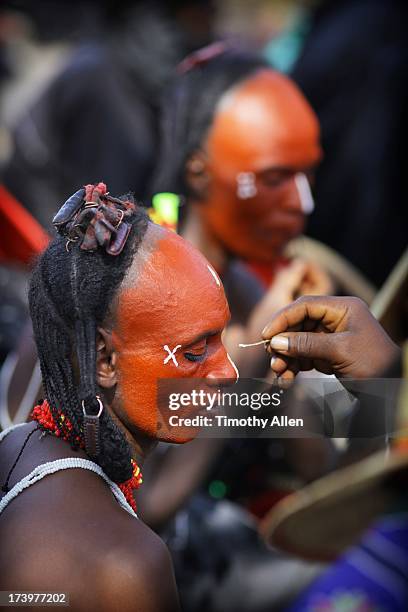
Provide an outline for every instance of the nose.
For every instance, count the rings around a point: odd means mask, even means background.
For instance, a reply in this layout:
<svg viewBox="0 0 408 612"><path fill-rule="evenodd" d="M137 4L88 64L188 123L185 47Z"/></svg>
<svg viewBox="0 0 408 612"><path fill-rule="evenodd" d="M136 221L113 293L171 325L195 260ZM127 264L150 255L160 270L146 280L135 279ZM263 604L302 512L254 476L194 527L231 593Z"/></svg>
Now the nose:
<svg viewBox="0 0 408 612"><path fill-rule="evenodd" d="M209 386L219 387L222 386L229 386L235 383L239 377L238 369L223 346L214 357L214 361L207 373L205 377L206 383Z"/></svg>

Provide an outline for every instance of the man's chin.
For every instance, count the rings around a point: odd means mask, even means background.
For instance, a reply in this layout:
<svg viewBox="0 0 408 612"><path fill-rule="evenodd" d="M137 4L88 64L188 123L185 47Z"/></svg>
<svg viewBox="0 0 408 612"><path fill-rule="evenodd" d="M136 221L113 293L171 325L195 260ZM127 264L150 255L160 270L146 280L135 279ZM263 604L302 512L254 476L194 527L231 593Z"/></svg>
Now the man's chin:
<svg viewBox="0 0 408 612"><path fill-rule="evenodd" d="M263 249L258 249L250 251L241 251L241 253L235 256L249 263L257 264L262 265L273 265L278 258L282 256L287 243L286 241L278 244L269 245Z"/></svg>
<svg viewBox="0 0 408 612"><path fill-rule="evenodd" d="M160 435L160 441L168 443L177 444L184 444L192 441L200 434L200 429L188 428L188 430L173 432L175 431L168 432L164 435Z"/></svg>

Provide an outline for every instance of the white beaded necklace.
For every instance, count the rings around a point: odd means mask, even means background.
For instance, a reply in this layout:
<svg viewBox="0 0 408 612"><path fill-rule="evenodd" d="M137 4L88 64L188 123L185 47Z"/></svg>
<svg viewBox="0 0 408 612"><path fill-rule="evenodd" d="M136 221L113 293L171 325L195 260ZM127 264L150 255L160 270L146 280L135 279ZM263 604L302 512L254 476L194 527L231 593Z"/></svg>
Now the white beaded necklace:
<svg viewBox="0 0 408 612"><path fill-rule="evenodd" d="M99 475L109 486L113 494L121 507L137 519L137 515L127 501L123 493L117 484L110 480L99 465L89 460L81 458L69 457L70 458L59 459L42 464L38 466L29 474L16 483L6 495L0 500L0 515L8 504L25 489L34 484L46 476L65 469L85 469L93 472ZM25 423L11 427L0 433L0 442L13 430L25 424Z"/></svg>

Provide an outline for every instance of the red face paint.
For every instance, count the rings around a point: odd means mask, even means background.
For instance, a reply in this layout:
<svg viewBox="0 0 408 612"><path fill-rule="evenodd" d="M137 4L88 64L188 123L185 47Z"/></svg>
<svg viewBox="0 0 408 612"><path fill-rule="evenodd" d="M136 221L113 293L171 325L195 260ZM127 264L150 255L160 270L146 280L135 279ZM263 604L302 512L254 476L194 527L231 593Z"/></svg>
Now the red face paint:
<svg viewBox="0 0 408 612"><path fill-rule="evenodd" d="M243 258L265 262L271 262L278 256L287 242L302 232L304 225L304 216L295 182L295 175L300 172L308 173L318 162L321 156L317 118L298 88L287 78L269 69L260 71L237 87L224 94L220 101L203 150L207 155L207 167L210 177L208 196L197 208L204 224L226 249ZM250 172L246 199L239 197L238 180L244 178Z"/></svg>
<svg viewBox="0 0 408 612"><path fill-rule="evenodd" d="M119 294L113 338L114 346L118 354L118 382L117 395L130 429L135 429L150 437L167 441L182 441L176 431L174 436L160 428L156 394L159 380L173 378L202 378L211 387L213 379L235 379L236 375L221 341L221 333L229 318L229 310L222 285L204 257L190 244L172 232L152 226L147 230L158 238L152 250L146 251L143 247L136 257Z"/></svg>

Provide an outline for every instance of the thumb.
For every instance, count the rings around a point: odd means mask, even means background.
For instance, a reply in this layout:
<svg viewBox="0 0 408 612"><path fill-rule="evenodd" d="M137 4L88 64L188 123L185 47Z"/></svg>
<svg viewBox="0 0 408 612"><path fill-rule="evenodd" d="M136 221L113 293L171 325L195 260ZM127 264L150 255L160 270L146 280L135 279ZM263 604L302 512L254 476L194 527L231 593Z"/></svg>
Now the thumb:
<svg viewBox="0 0 408 612"><path fill-rule="evenodd" d="M270 345L273 350L279 353L292 357L298 357L312 359L320 359L328 362L332 362L337 352L335 339L333 334L309 332L288 332L274 336L270 341Z"/></svg>
<svg viewBox="0 0 408 612"><path fill-rule="evenodd" d="M277 275L273 286L282 286L286 288L288 292L292 292L300 286L301 282L305 275L307 267L305 262L297 259L292 261L288 266L280 270Z"/></svg>

